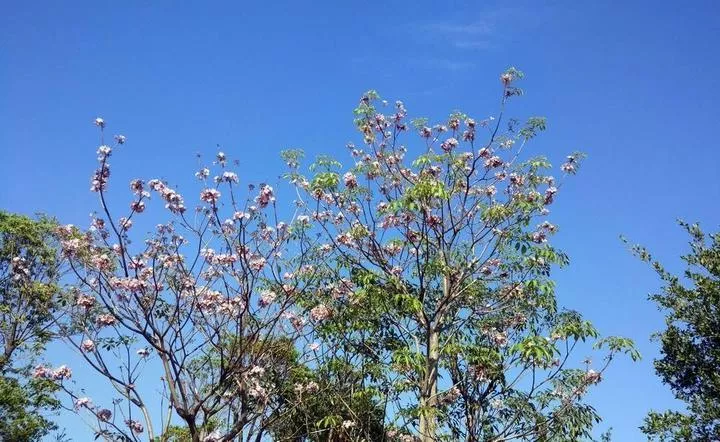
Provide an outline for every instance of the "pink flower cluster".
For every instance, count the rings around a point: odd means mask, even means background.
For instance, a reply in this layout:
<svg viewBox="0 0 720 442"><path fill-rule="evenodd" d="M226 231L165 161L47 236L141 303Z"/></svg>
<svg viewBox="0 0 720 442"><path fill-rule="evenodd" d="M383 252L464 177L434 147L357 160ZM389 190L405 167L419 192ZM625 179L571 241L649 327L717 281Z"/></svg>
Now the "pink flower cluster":
<svg viewBox="0 0 720 442"><path fill-rule="evenodd" d="M144 429L143 425L139 422L134 420L128 420L125 420L125 423L131 431L135 434L141 434L144 430Z"/></svg>
<svg viewBox="0 0 720 442"><path fill-rule="evenodd" d="M166 202L166 208L175 214L182 214L186 210L182 196L177 192L166 185L161 181L157 179L153 179L148 182L149 187L154 191L159 193Z"/></svg>
<svg viewBox="0 0 720 442"><path fill-rule="evenodd" d="M277 294L273 291L269 290L265 290L260 293L259 306L262 307L266 307L272 304L275 300L277 296Z"/></svg>
<svg viewBox="0 0 720 442"><path fill-rule="evenodd" d="M331 316L332 312L326 305L320 304L310 310L310 316L314 321L319 322L323 321L327 319Z"/></svg>
<svg viewBox="0 0 720 442"><path fill-rule="evenodd" d="M217 314L229 316L236 316L240 314L245 307L245 303L243 298L239 296L231 298L226 298L223 294L218 291L208 289L204 289L198 297L195 302L199 310L207 314Z"/></svg>
<svg viewBox="0 0 720 442"><path fill-rule="evenodd" d="M147 287L147 282L143 280L136 278L127 278L111 277L109 280L109 284L112 289L119 291L134 293L144 291Z"/></svg>
<svg viewBox="0 0 720 442"><path fill-rule="evenodd" d="M221 193L217 189L211 188L202 190L200 194L200 199L212 205L216 205L219 200Z"/></svg>
<svg viewBox="0 0 720 442"><path fill-rule="evenodd" d="M105 422L109 422L112 417L112 413L110 410L106 409L100 409L96 414L97 417L100 421Z"/></svg>
<svg viewBox="0 0 720 442"><path fill-rule="evenodd" d="M255 199L255 200L261 208L265 208L271 203L275 203L275 198L272 187L266 184L263 184L260 189L260 193Z"/></svg>
<svg viewBox="0 0 720 442"><path fill-rule="evenodd" d="M38 379L49 379L57 381L61 381L72 377L72 372L70 368L65 365L62 365L53 370L51 368L44 366L40 365L35 367L32 376Z"/></svg>
<svg viewBox="0 0 720 442"><path fill-rule="evenodd" d="M113 315L109 314L100 314L96 319L96 323L99 327L116 325L115 324L117 323L117 319Z"/></svg>
<svg viewBox="0 0 720 442"><path fill-rule="evenodd" d="M27 260L22 257L17 256L12 258L11 263L11 269L13 276L13 280L17 281L26 280L30 277L30 271Z"/></svg>
<svg viewBox="0 0 720 442"><path fill-rule="evenodd" d="M82 294L77 297L76 301L76 305L83 308L88 309L92 308L95 305L96 301L94 297L87 295Z"/></svg>

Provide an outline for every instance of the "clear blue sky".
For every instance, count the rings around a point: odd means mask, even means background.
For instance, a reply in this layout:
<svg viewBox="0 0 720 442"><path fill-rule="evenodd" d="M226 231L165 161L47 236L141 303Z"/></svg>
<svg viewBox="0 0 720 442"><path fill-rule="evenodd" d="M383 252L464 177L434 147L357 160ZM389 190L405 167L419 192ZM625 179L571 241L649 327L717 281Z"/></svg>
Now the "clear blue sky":
<svg viewBox="0 0 720 442"><path fill-rule="evenodd" d="M188 187L195 169L195 152L213 155L216 144L239 160L244 182L275 178L284 168L276 152L289 147L344 156L346 141L360 141L353 128L351 111L361 93L372 87L389 99L403 99L412 115L441 119L456 107L479 117L495 112L499 73L512 64L526 72L526 95L510 109L515 116L546 115L550 128L531 148L558 163L565 153L579 148L589 155L581 174L564 188L550 218L562 228L556 242L571 255L572 266L557 274L562 304L585 312L603 332L634 337L646 359L639 364L617 363L591 398L618 441L642 440L637 428L648 408L672 406L671 394L654 376L651 361L658 351L648 336L662 326L662 318L645 296L659 286L651 271L628 254L618 239L619 233L646 245L673 268L678 268L678 255L686 250L686 239L673 220L678 217L699 222L710 231L720 228L717 123L720 112L720 2L582 2L522 2L286 2L195 2L196 7L173 2L35 2L6 2L0 20L0 208L27 213L45 211L73 224L87 225L87 214L97 206L88 188L98 142L91 120L100 115L108 121L110 133L123 132L129 141L112 163L122 185L132 177L163 177ZM68 424L77 440L84 440L83 431Z"/></svg>

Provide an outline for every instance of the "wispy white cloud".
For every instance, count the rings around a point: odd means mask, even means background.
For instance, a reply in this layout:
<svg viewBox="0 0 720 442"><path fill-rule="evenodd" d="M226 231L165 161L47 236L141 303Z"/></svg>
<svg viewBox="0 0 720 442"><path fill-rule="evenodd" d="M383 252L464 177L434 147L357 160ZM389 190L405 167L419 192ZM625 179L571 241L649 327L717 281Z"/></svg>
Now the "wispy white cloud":
<svg viewBox="0 0 720 442"><path fill-rule="evenodd" d="M517 27L519 21L528 24L527 14L516 7L501 7L490 10L475 11L474 16L458 16L453 19L418 21L401 25L401 32L406 34L406 41L411 43L400 52L403 56L381 61L385 63L399 63L406 66L410 64L425 69L434 69L458 72L474 68L477 64L469 60L477 59L472 52L492 50L502 46L507 39L508 29ZM366 64L366 57L352 59L354 64Z"/></svg>
<svg viewBox="0 0 720 442"><path fill-rule="evenodd" d="M476 40L458 40L453 42L453 44L456 48L463 49L490 49L493 45L489 39L483 40L478 39Z"/></svg>
<svg viewBox="0 0 720 442"><path fill-rule="evenodd" d="M419 41L437 43L459 49L471 50L486 49L490 48L494 32L494 25L492 21L488 20L478 20L471 22L456 22L444 21L419 24L414 26L416 30L414 34Z"/></svg>
<svg viewBox="0 0 720 442"><path fill-rule="evenodd" d="M466 36L475 36L488 35L492 33L493 27L488 21L480 20L468 24L445 22L428 23L423 27L428 31L447 35Z"/></svg>
<svg viewBox="0 0 720 442"><path fill-rule="evenodd" d="M460 61L451 59L441 58L430 58L428 59L424 59L421 61L422 65L427 67L432 68L447 70L455 72L467 69L474 67L474 63L467 61Z"/></svg>
<svg viewBox="0 0 720 442"><path fill-rule="evenodd" d="M418 43L434 45L439 45L464 51L477 50L488 50L503 44L509 28L516 29L520 22L524 28L531 28L541 14L535 11L531 14L526 9L515 6L504 6L495 8L488 8L474 11L473 16L458 16L453 19L446 19L435 21L416 22L410 25L409 31L411 35Z"/></svg>
<svg viewBox="0 0 720 442"><path fill-rule="evenodd" d="M396 69L405 69L411 66L416 69L418 68L425 69L437 69L455 72L471 68L475 66L473 62L441 57L415 57L408 59L389 58L385 57L356 56L351 58L350 62L355 66L368 65L377 66L378 64L391 69L381 70L387 74Z"/></svg>

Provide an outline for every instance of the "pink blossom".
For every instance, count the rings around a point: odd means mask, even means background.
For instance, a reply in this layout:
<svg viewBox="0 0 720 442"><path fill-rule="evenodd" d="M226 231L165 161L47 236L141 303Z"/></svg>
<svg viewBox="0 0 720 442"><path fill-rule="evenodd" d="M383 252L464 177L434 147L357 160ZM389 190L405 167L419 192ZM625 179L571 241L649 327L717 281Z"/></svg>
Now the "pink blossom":
<svg viewBox="0 0 720 442"><path fill-rule="evenodd" d="M135 179L130 182L130 187L131 191L137 195L141 194L143 192L144 188L143 181L138 179Z"/></svg>
<svg viewBox="0 0 720 442"><path fill-rule="evenodd" d="M260 307L266 307L274 302L277 296L278 295L274 292L269 290L265 290L260 293L260 298L259 303Z"/></svg>
<svg viewBox="0 0 720 442"><path fill-rule="evenodd" d="M290 322L294 328L298 331L300 331L304 325L305 324L305 320L294 313L292 312L284 312L282 316L290 321Z"/></svg>
<svg viewBox="0 0 720 442"><path fill-rule="evenodd" d="M259 271L262 270L266 263L266 259L261 256L257 256L259 257L254 257L248 261L248 264L251 269L255 271Z"/></svg>
<svg viewBox="0 0 720 442"><path fill-rule="evenodd" d="M85 407L89 408L89 407L92 403L91 399L87 397L81 397L76 400L74 404L74 409L78 410L83 407Z"/></svg>
<svg viewBox="0 0 720 442"><path fill-rule="evenodd" d="M532 238L533 242L538 243L543 243L547 242L547 236L545 232L543 231L537 231L532 234Z"/></svg>
<svg viewBox="0 0 720 442"><path fill-rule="evenodd" d="M265 369L263 367L256 365L254 365L248 372L248 376L255 377L260 377L265 373Z"/></svg>
<svg viewBox="0 0 720 442"><path fill-rule="evenodd" d="M52 377L54 380L58 380L69 379L72 377L72 372L70 368L65 365L61 365L61 366L52 371Z"/></svg>
<svg viewBox="0 0 720 442"><path fill-rule="evenodd" d="M93 266L97 269L102 271L105 270L109 270L112 264L112 260L110 258L107 254L99 254L91 256L91 262Z"/></svg>
<svg viewBox="0 0 720 442"><path fill-rule="evenodd" d="M222 194L216 189L209 188L203 190L200 195L200 199L210 204L216 204Z"/></svg>
<svg viewBox="0 0 720 442"><path fill-rule="evenodd" d="M99 117L94 120L94 124L98 127L102 129L103 128L107 125L106 124L103 118L102 118Z"/></svg>
<svg viewBox="0 0 720 442"><path fill-rule="evenodd" d="M254 199L262 209L268 206L268 204L273 203L275 199L272 187L264 183L261 187L259 195Z"/></svg>
<svg viewBox="0 0 720 442"><path fill-rule="evenodd" d="M97 412L97 417L100 421L107 422L111 419L112 415L111 411L107 409L102 409Z"/></svg>
<svg viewBox="0 0 720 442"><path fill-rule="evenodd" d="M204 168L199 171L195 173L195 175L199 180L203 180L210 176L210 171L208 168Z"/></svg>
<svg viewBox="0 0 720 442"><path fill-rule="evenodd" d="M347 172L344 176L344 182L346 186L350 189L352 189L356 188L358 184L357 179L357 178L353 173L349 172Z"/></svg>
<svg viewBox="0 0 720 442"><path fill-rule="evenodd" d="M99 326L111 326L117 323L117 319L112 315L110 314L100 314L97 318L95 323Z"/></svg>
<svg viewBox="0 0 720 442"><path fill-rule="evenodd" d="M39 365L35 367L33 371L32 376L37 379L43 379L48 378L52 376L52 369L51 371L48 367L41 365Z"/></svg>
<svg viewBox="0 0 720 442"><path fill-rule="evenodd" d="M310 314L311 317L314 321L319 322L328 319L331 315L331 311L325 304L321 304L311 309Z"/></svg>
<svg viewBox="0 0 720 442"><path fill-rule="evenodd" d="M442 143L441 144L441 148L446 152L450 152L455 149L458 145L459 144L456 138L449 138Z"/></svg>
<svg viewBox="0 0 720 442"><path fill-rule="evenodd" d="M309 383L305 385L304 390L307 392L314 393L318 391L319 390L319 386L316 382L312 381L309 382Z"/></svg>
<svg viewBox="0 0 720 442"><path fill-rule="evenodd" d="M132 203L131 202L130 208L135 212L140 213L144 212L146 206L144 201L137 201Z"/></svg>
<svg viewBox="0 0 720 442"><path fill-rule="evenodd" d="M585 373L584 377L585 381L589 384L596 384L600 382L601 380L601 373L595 371L591 369Z"/></svg>
<svg viewBox="0 0 720 442"><path fill-rule="evenodd" d="M245 212L240 211L236 211L233 215L233 219L238 220L246 220L250 219L250 214Z"/></svg>
<svg viewBox="0 0 720 442"><path fill-rule="evenodd" d="M237 174L233 172L225 171L222 175L219 180L222 181L229 183L238 183L239 181Z"/></svg>
<svg viewBox="0 0 720 442"><path fill-rule="evenodd" d="M490 333L489 338L492 343L497 346L503 346L507 345L508 339L507 334L502 332L494 332Z"/></svg>
<svg viewBox="0 0 720 442"><path fill-rule="evenodd" d="M557 192L557 188L553 186L552 186L547 189L546 189L545 193L544 204L547 205L551 204L554 200L554 197Z"/></svg>
<svg viewBox="0 0 720 442"><path fill-rule="evenodd" d="M265 402L268 398L268 394L267 389L256 383L248 389L248 395L261 402Z"/></svg>
<svg viewBox="0 0 720 442"><path fill-rule="evenodd" d="M82 294L77 297L76 304L78 306L88 309L94 306L96 301L94 297L88 295L84 295Z"/></svg>
<svg viewBox="0 0 720 442"><path fill-rule="evenodd" d="M94 351L96 347L94 342L90 339L87 339L82 342L80 346L83 351L88 352L92 352Z"/></svg>
<svg viewBox="0 0 720 442"><path fill-rule="evenodd" d="M132 226L133 225L132 220L129 219L122 216L119 220L119 225L121 228L121 230L129 230Z"/></svg>
<svg viewBox="0 0 720 442"><path fill-rule="evenodd" d="M544 229L552 233L553 233L556 231L557 227L549 222L548 221L544 221L541 226Z"/></svg>
<svg viewBox="0 0 720 442"><path fill-rule="evenodd" d="M113 149L109 146L105 145L101 145L96 152L98 156L98 161L104 161L111 156L112 150Z"/></svg>
<svg viewBox="0 0 720 442"><path fill-rule="evenodd" d="M567 161L561 166L561 170L569 174L573 174L576 172L577 158L575 155L569 155L571 156L567 156Z"/></svg>
<svg viewBox="0 0 720 442"><path fill-rule="evenodd" d="M136 421L132 420L126 420L125 423L130 429L133 433L138 434L142 433L144 430L144 428L142 424Z"/></svg>
<svg viewBox="0 0 720 442"><path fill-rule="evenodd" d="M93 174L91 181L91 186L90 190L93 192L98 192L106 190L108 180L110 176L110 169L108 164L103 163L100 168L96 170Z"/></svg>
<svg viewBox="0 0 720 442"><path fill-rule="evenodd" d="M501 158L497 156L493 156L489 158L484 163L486 168L494 168L502 166L504 164Z"/></svg>

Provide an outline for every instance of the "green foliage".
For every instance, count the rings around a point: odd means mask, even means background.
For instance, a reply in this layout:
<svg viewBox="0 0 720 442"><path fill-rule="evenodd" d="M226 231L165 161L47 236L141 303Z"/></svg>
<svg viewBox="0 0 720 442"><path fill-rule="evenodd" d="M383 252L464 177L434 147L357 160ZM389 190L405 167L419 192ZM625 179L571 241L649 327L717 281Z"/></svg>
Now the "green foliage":
<svg viewBox="0 0 720 442"><path fill-rule="evenodd" d="M55 424L48 419L47 412L58 408L59 404L52 394L57 389L53 382L46 380L38 380L22 381L16 378L3 376L0 379L0 440L21 442L38 441L44 436L57 428Z"/></svg>
<svg viewBox="0 0 720 442"><path fill-rule="evenodd" d="M337 173L329 172L323 172L317 174L313 179L311 183L311 188L317 191L334 190L338 186L340 177Z"/></svg>
<svg viewBox="0 0 720 442"><path fill-rule="evenodd" d="M686 403L687 412L667 411L649 413L642 428L649 438L662 441L720 440L720 377L717 372L720 365L720 339L717 334L720 329L720 239L720 233L706 235L697 224L679 223L690 235L691 253L682 257L687 267L682 278L670 273L643 247L635 246L632 251L641 259L651 264L663 282L662 292L650 296L666 314L666 329L657 335L661 345L661 358L655 361L655 368L658 375L671 389L677 398Z"/></svg>
<svg viewBox="0 0 720 442"><path fill-rule="evenodd" d="M55 251L53 233L56 225L54 220L42 216L36 219L0 211L0 344L3 351L0 355L0 440L35 441L57 427L47 419L46 413L60 405L53 399L54 383L47 381L30 379L29 372L34 361L52 335L52 320L59 288L57 284L59 260Z"/></svg>
<svg viewBox="0 0 720 442"><path fill-rule="evenodd" d="M523 139L528 140L534 138L537 134L539 132L546 130L546 118L542 117L530 117L524 127L520 130L519 134Z"/></svg>

